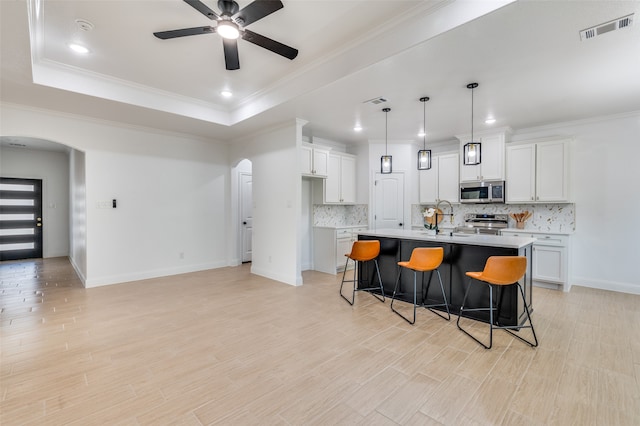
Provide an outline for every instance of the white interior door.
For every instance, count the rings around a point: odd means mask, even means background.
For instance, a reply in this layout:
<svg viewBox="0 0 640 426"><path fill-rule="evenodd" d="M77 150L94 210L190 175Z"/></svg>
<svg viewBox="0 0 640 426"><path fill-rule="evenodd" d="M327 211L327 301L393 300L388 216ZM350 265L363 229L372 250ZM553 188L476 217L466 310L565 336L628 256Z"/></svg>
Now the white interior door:
<svg viewBox="0 0 640 426"><path fill-rule="evenodd" d="M240 208L241 232L241 244L242 262L250 262L252 259L252 174L242 173L240 176L240 196L241 204Z"/></svg>
<svg viewBox="0 0 640 426"><path fill-rule="evenodd" d="M386 174L376 173L374 184L374 223L375 229L400 229L404 228L404 174L400 173L396 173Z"/></svg>

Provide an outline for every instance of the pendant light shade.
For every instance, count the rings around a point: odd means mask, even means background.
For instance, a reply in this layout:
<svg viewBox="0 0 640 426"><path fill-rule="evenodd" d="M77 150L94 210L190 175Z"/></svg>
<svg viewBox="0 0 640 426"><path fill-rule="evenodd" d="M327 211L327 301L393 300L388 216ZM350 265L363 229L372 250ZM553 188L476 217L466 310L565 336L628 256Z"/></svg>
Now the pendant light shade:
<svg viewBox="0 0 640 426"><path fill-rule="evenodd" d="M426 150L426 103L431 98L427 97L421 97L420 100L423 104L423 135L423 149L418 151L417 168L419 170L427 170L431 169L431 150Z"/></svg>
<svg viewBox="0 0 640 426"><path fill-rule="evenodd" d="M473 104L474 106L473 89L478 88L478 83L471 83L467 85L467 89L471 89L471 141L465 144L463 148L463 165L476 165L481 163L481 143L474 141L473 132Z"/></svg>
<svg viewBox="0 0 640 426"><path fill-rule="evenodd" d="M388 112L392 109L388 108L383 108L382 111L385 112L385 155L381 156L381 174L387 174L392 173L392 156L388 155L387 149L388 141Z"/></svg>

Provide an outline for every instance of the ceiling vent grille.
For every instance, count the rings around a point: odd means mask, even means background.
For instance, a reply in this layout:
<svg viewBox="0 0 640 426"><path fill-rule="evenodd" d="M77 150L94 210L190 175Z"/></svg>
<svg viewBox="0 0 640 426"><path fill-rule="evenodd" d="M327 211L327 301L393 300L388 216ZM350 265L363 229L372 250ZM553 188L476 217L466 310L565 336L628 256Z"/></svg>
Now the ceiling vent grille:
<svg viewBox="0 0 640 426"><path fill-rule="evenodd" d="M633 18L634 14L631 14L611 21L580 31L580 37L582 41L590 39L615 30L626 28L631 26L633 22Z"/></svg>
<svg viewBox="0 0 640 426"><path fill-rule="evenodd" d="M387 102L387 99L383 97L377 97L364 101L362 102L371 104L376 105Z"/></svg>

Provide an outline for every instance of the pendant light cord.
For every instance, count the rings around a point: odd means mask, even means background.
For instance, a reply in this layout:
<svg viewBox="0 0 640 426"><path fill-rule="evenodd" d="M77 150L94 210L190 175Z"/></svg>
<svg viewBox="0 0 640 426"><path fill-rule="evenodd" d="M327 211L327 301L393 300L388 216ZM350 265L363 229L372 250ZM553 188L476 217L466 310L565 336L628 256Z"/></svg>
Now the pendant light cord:
<svg viewBox="0 0 640 426"><path fill-rule="evenodd" d="M425 98L425 99L423 102L423 150L426 150L426 99L428 99L429 98Z"/></svg>
<svg viewBox="0 0 640 426"><path fill-rule="evenodd" d="M467 85L467 89L471 89L472 96L471 109L471 142L473 143L475 142L473 137L474 129L473 115L474 111L474 90L477 86L478 88L478 83L471 83Z"/></svg>
<svg viewBox="0 0 640 426"><path fill-rule="evenodd" d="M385 156L388 156L387 143L388 145L388 112L392 109L388 108L383 108L382 111L385 112Z"/></svg>

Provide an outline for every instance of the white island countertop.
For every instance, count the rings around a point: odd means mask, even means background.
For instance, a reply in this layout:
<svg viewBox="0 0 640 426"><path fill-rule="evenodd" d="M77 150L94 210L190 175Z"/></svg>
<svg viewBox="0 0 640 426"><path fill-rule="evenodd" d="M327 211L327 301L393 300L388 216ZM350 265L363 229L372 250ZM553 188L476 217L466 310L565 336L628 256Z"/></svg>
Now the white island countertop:
<svg viewBox="0 0 640 426"><path fill-rule="evenodd" d="M445 235L429 235L423 230L389 229L373 230L359 231L358 235L389 238L417 240L457 244L461 244L493 247L514 248L519 249L531 244L537 240L535 238L492 235L464 234L454 234L453 236Z"/></svg>

